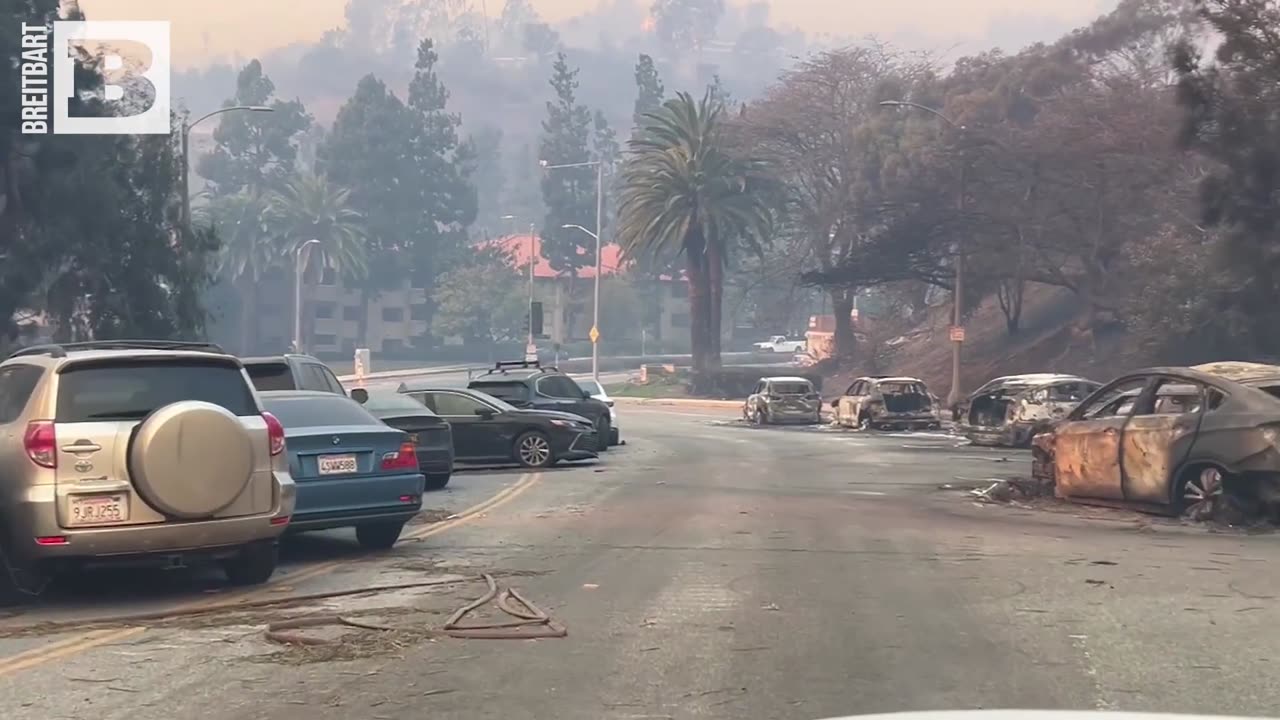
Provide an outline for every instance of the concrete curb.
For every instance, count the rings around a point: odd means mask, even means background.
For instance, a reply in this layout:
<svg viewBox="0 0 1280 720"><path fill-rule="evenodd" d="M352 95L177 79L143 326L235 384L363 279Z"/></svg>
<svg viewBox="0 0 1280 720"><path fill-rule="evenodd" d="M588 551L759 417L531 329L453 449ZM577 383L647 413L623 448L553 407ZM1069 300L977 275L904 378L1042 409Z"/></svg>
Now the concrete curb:
<svg viewBox="0 0 1280 720"><path fill-rule="evenodd" d="M742 409L743 401L688 398L644 398L615 396L611 398L616 404L623 405L671 406L680 407L711 408L720 409Z"/></svg>

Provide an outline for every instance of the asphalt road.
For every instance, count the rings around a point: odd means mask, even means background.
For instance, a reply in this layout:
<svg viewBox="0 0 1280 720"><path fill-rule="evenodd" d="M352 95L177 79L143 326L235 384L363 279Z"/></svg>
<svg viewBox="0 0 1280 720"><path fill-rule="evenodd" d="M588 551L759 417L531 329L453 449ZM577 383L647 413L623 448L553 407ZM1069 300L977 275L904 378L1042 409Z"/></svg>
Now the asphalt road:
<svg viewBox="0 0 1280 720"><path fill-rule="evenodd" d="M257 601L489 572L569 628L565 638L530 640L459 639L432 634L452 611L484 592L478 581L307 601L271 608L94 625L84 618L137 610L170 611L237 599L209 577L184 574L92 578L0 623L0 710L5 718L338 720L436 717L576 720L660 718L806 719L895 710L1001 708L1101 709L1270 715L1280 706L1277 537L1217 534L1113 511L976 505L962 492L938 488L1025 473L1025 454L960 447L941 435L872 435L817 429L755 429L732 422L730 413L624 407L627 444L595 463L526 475L514 470L464 473L430 503L443 511L390 553L360 556L343 532L300 538L289 546L289 566L267 587L247 594ZM266 624L331 613L390 630L320 627L296 631L332 643L285 647L266 640Z"/></svg>

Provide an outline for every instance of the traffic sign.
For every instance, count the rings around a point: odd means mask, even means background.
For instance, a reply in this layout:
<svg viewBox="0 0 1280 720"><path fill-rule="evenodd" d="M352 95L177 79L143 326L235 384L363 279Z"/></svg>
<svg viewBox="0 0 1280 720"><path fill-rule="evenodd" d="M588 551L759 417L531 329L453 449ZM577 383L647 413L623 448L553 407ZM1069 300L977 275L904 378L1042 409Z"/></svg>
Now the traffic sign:
<svg viewBox="0 0 1280 720"><path fill-rule="evenodd" d="M950 340L953 342L961 343L965 341L965 329L961 326L952 326L950 329Z"/></svg>
<svg viewBox="0 0 1280 720"><path fill-rule="evenodd" d="M596 326L593 326L589 333L589 338L593 344L597 343L600 336L600 332Z"/></svg>

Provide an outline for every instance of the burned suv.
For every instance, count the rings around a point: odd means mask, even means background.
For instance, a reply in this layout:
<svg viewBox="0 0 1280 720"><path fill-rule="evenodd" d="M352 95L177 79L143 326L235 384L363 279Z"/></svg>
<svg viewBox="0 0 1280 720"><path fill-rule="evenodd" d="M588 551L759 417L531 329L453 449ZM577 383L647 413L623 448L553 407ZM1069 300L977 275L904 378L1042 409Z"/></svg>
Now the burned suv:
<svg viewBox="0 0 1280 720"><path fill-rule="evenodd" d="M937 429L942 425L936 400L923 381L912 377L871 376L857 379L848 388L842 396L832 402L836 425L866 429Z"/></svg>
<svg viewBox="0 0 1280 720"><path fill-rule="evenodd" d="M27 347L0 363L0 468L0 600L14 601L39 590L51 575L89 565L120 563L179 566L196 559L219 561L234 584L262 584L275 572L278 538L288 523L295 503L295 485L288 471L283 426L262 408L240 361L213 345L159 341L104 341Z"/></svg>
<svg viewBox="0 0 1280 720"><path fill-rule="evenodd" d="M1000 377L989 382L970 395L959 407L956 414L960 432L975 445L1029 447L1033 436L1048 429L1063 419L1081 402L1099 388L1102 384L1078 376L1044 373Z"/></svg>

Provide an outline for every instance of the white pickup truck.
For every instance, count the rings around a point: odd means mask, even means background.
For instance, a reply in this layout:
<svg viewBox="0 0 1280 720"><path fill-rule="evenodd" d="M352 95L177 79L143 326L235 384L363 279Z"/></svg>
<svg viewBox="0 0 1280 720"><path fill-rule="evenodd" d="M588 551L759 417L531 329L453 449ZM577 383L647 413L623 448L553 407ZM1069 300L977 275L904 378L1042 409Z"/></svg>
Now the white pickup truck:
<svg viewBox="0 0 1280 720"><path fill-rule="evenodd" d="M753 346L754 351L760 353L785 353L792 354L805 352L807 347L807 342L804 340L789 340L783 335L771 336L768 341L755 343Z"/></svg>

